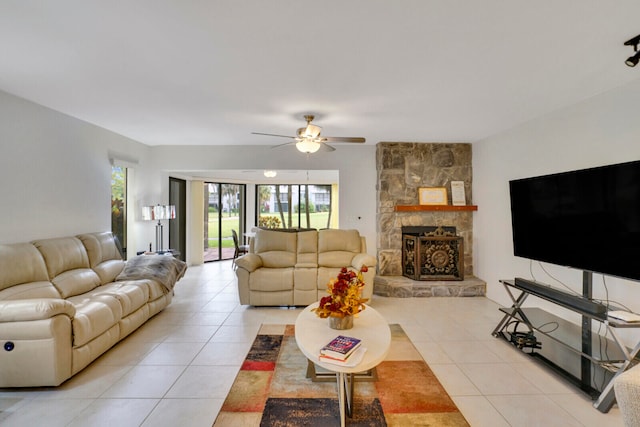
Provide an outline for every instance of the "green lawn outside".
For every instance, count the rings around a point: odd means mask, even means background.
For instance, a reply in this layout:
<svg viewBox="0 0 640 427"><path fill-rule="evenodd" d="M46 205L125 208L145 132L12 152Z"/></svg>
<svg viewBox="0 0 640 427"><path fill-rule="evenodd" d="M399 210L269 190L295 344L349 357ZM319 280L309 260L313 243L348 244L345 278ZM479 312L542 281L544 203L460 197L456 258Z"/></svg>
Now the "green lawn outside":
<svg viewBox="0 0 640 427"><path fill-rule="evenodd" d="M225 248L234 247L231 230L235 228L237 233L239 232L238 221L238 216L227 217L223 215L222 220L222 247ZM209 214L208 231L209 241L210 247L217 247L218 235L218 213ZM242 236L239 236L240 241L242 242Z"/></svg>
<svg viewBox="0 0 640 427"><path fill-rule="evenodd" d="M223 216L222 221L222 247L226 248L235 246L233 244L231 229L235 228L237 232L239 231L238 224L238 217L236 216L229 217ZM217 247L218 233L217 221L218 217L217 212L209 215L208 227L210 247ZM327 228L328 212L310 213L311 228L321 229L322 228ZM306 229L306 220L303 215L302 220L303 225ZM240 241L242 242L243 238L239 236ZM279 218L279 215L271 215Z"/></svg>
<svg viewBox="0 0 640 427"><path fill-rule="evenodd" d="M311 223L309 228L314 228L318 229L327 228L327 221L329 213L327 212L320 212L316 213L310 213L310 221ZM307 228L306 223L306 218L304 214L301 218L301 228ZM261 215L262 217L267 216L272 216L280 219L280 216L277 214L273 214L269 215ZM294 221L298 220L297 219L297 214L296 213L292 219ZM293 228L297 228L298 224L294 222ZM285 215L285 221L287 218L286 213Z"/></svg>

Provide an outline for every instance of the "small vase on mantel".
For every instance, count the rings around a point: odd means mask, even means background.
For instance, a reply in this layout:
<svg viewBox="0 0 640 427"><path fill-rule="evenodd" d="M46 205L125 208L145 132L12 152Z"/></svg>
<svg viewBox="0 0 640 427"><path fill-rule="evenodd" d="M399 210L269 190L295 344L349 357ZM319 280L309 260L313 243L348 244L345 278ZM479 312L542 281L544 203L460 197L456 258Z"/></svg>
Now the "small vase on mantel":
<svg viewBox="0 0 640 427"><path fill-rule="evenodd" d="M329 316L329 324L330 328L338 330L345 330L353 328L353 315L348 315L344 316Z"/></svg>

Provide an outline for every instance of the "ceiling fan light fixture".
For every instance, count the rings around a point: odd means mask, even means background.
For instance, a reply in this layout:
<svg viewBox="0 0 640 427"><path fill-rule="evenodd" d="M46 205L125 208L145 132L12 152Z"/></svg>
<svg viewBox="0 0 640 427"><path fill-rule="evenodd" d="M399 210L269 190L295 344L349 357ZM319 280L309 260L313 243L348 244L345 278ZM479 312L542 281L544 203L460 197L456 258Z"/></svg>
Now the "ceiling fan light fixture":
<svg viewBox="0 0 640 427"><path fill-rule="evenodd" d="M320 148L321 144L313 139L308 139L306 138L301 140L296 143L296 148L301 152L309 154L317 152Z"/></svg>
<svg viewBox="0 0 640 427"><path fill-rule="evenodd" d="M305 135L306 137L311 138L315 138L319 136L322 129L318 126L310 124L308 124L306 128Z"/></svg>
<svg viewBox="0 0 640 427"><path fill-rule="evenodd" d="M311 139L319 137L321 130L322 129L318 126L313 125L309 125L307 126L302 128L298 128L297 131L297 137L300 138L304 138Z"/></svg>
<svg viewBox="0 0 640 427"><path fill-rule="evenodd" d="M304 117L307 123L306 127L298 129L298 136L305 138L318 138L322 130L319 126L311 124L311 122L315 116L313 115L305 115Z"/></svg>
<svg viewBox="0 0 640 427"><path fill-rule="evenodd" d="M265 170L263 174L264 174L264 176L268 178L272 178L276 177L277 173L276 171L272 170Z"/></svg>

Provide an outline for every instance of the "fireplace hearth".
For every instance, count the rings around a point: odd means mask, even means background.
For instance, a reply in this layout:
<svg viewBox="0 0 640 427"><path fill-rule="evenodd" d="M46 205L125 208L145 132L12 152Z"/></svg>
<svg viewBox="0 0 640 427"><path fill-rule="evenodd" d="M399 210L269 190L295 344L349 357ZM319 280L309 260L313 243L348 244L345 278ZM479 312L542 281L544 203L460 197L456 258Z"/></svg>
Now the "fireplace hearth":
<svg viewBox="0 0 640 427"><path fill-rule="evenodd" d="M456 235L456 228L452 226L407 226L402 228L402 264L403 276L416 280L423 281L464 280L464 261L463 238Z"/></svg>

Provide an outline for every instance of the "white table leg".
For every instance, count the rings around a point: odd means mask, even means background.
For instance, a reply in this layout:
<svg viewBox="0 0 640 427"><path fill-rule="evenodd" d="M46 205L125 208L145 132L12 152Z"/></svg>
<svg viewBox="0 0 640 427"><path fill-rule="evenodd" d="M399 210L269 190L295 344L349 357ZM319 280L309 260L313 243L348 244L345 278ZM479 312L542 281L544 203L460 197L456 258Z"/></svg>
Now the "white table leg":
<svg viewBox="0 0 640 427"><path fill-rule="evenodd" d="M349 374L344 374L345 386L345 392L346 412L347 416L351 418L353 415L353 407L354 385L354 374L353 373Z"/></svg>
<svg viewBox="0 0 640 427"><path fill-rule="evenodd" d="M338 388L338 395L340 414L340 419L341 427L345 427L346 421L346 410L345 412L346 401L345 375L346 374L339 372L336 376Z"/></svg>
<svg viewBox="0 0 640 427"><path fill-rule="evenodd" d="M352 417L354 388L354 374L347 374L340 372L335 374L338 384L338 396L340 411L341 427L344 427L346 422L346 416Z"/></svg>

